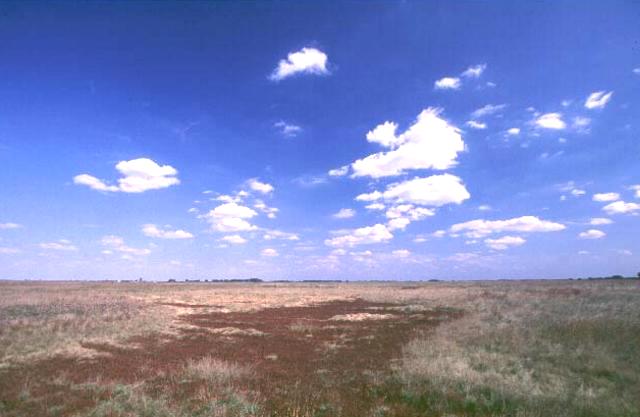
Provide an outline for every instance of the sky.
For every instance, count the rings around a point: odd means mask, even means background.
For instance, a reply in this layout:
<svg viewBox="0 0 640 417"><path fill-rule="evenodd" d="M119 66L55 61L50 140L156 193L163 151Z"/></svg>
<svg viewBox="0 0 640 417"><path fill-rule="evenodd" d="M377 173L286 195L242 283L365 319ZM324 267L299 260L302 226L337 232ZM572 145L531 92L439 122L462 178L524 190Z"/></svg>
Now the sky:
<svg viewBox="0 0 640 417"><path fill-rule="evenodd" d="M335 2L1 2L0 12L0 279L223 279L227 278L380 280L560 278L636 274L640 269L640 3L634 1L586 2L565 1Z"/></svg>

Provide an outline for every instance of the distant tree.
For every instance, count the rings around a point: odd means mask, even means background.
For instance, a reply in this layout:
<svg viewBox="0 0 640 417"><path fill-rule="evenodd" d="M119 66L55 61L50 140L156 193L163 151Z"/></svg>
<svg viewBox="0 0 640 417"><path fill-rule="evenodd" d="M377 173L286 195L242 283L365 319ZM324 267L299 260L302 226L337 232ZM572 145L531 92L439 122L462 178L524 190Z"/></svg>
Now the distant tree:
<svg viewBox="0 0 640 417"><path fill-rule="evenodd" d="M638 272L637 275L638 279L640 279L640 272Z"/></svg>

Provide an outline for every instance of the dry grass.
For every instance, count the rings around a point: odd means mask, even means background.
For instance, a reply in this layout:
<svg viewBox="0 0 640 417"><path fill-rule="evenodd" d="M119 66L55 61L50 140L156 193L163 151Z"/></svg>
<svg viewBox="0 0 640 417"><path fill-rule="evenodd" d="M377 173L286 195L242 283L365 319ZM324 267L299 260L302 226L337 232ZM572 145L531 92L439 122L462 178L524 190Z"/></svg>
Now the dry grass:
<svg viewBox="0 0 640 417"><path fill-rule="evenodd" d="M470 298L457 306L469 312L463 319L441 325L431 333L410 343L406 348L403 362L397 372L414 401L427 391L430 397L428 408L442 413L464 410L470 415L482 415L579 416L588 415L631 416L640 414L640 334L640 293L637 283L568 283L564 282L561 287L554 283L502 284L488 288L482 297Z"/></svg>
<svg viewBox="0 0 640 417"><path fill-rule="evenodd" d="M250 375L250 371L247 367L232 363L230 363L208 356L198 359L189 359L184 367L182 374L186 379L201 380L220 386L228 385L233 382Z"/></svg>
<svg viewBox="0 0 640 417"><path fill-rule="evenodd" d="M193 314L253 312L276 307L305 307L342 299L395 304L387 306L310 321L301 317L287 323L285 328L307 340L316 340L320 331L336 333L336 339L319 342L318 349L338 361L343 348L352 342L344 328L366 329L370 326L440 311L463 311L462 318L444 322L410 342L393 364L393 373L377 373L365 392L371 407L367 415L392 416L550 416L583 417L640 415L640 285L639 281L568 281L532 282L481 282L402 284L220 284L0 283L0 383L3 367L18 366L59 354L100 359L86 342L133 348L133 336L161 335L191 337L202 332L234 337L222 338L241 350L245 343L261 343L275 337L270 330L254 324L222 323L210 328L201 328L188 319ZM47 384L68 384L68 390L95 403L83 416L233 416L270 415L245 388L254 375L245 363L224 362L212 356L185 357L179 366L149 381L119 386L116 381L79 385L61 380ZM298 415L345 415L331 398L319 409L308 403ZM30 381L21 388L18 400L29 406L43 400L38 396L39 381ZM275 366L287 359L269 351L257 351L255 357ZM326 374L327 386L332 384L330 378L352 378ZM48 415L62 415L54 405ZM320 325L329 318L334 326ZM291 398L293 405L305 400ZM4 401L0 393L0 416Z"/></svg>

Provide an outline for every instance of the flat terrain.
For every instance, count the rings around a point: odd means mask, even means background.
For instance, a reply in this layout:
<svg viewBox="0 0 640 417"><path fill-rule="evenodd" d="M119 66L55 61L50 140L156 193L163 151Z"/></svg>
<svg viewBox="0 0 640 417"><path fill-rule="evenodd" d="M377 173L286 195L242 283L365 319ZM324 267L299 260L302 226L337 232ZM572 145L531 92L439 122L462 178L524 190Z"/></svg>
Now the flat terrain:
<svg viewBox="0 0 640 417"><path fill-rule="evenodd" d="M521 416L640 416L640 280L605 280L601 281L544 281L435 283L263 284L0 283L0 416Z"/></svg>

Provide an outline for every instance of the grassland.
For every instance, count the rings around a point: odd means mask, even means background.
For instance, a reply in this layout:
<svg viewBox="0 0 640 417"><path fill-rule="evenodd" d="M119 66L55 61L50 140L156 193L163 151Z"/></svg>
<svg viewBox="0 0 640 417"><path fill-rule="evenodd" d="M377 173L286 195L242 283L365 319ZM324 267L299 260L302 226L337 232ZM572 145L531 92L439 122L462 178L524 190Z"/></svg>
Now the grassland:
<svg viewBox="0 0 640 417"><path fill-rule="evenodd" d="M31 416L173 416L581 416L640 416L640 280L612 280L608 281L531 281L515 282L296 284L222 284L0 283L0 417Z"/></svg>

